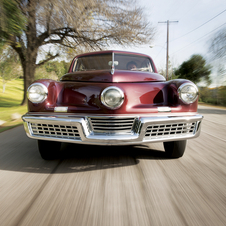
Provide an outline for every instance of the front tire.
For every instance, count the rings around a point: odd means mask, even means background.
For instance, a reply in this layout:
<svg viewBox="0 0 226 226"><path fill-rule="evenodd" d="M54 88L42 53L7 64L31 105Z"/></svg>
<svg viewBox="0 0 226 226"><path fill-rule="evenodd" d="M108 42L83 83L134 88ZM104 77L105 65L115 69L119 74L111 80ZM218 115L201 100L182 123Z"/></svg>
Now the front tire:
<svg viewBox="0 0 226 226"><path fill-rule="evenodd" d="M186 146L187 140L183 140L181 141L175 141L165 142L163 143L165 151L165 153L166 153L168 157L173 158L179 158L183 156Z"/></svg>
<svg viewBox="0 0 226 226"><path fill-rule="evenodd" d="M61 146L61 142L48 141L44 140L38 140L38 146L39 152L41 156L44 160L51 160L55 158L56 158L59 153Z"/></svg>

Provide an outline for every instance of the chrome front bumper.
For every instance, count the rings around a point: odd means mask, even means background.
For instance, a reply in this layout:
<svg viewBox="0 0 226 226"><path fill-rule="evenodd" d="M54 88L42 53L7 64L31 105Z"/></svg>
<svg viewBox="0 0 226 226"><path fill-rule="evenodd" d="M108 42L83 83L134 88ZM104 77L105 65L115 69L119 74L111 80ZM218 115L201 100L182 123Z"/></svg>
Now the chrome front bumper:
<svg viewBox="0 0 226 226"><path fill-rule="evenodd" d="M100 145L131 145L154 142L160 142L182 140L194 138L199 136L201 128L202 115L174 116L155 116L151 117L147 116L105 116L107 115L91 116L58 115L52 116L46 115L25 114L22 118L24 122L24 127L28 137L35 139L57 141L75 143L93 144Z"/></svg>

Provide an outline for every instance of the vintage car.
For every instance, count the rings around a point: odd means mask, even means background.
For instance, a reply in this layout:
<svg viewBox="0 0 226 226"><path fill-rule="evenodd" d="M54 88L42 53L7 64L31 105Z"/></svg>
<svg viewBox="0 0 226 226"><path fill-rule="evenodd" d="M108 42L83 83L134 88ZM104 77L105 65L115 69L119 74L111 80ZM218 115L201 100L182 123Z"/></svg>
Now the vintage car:
<svg viewBox="0 0 226 226"><path fill-rule="evenodd" d="M167 156L171 158L179 158L184 154L187 139L194 138L200 135L201 122L203 117L197 113L198 95L198 90L195 84L188 80L178 79L167 81L162 75L158 74L154 63L150 57L143 54L120 51L100 51L79 55L74 58L67 74L63 75L59 81L47 79L38 80L31 84L27 91L28 101L28 112L22 118L24 122L24 127L28 137L38 140L38 145L39 151L43 159L53 159L59 151L61 146L61 142L66 142L97 145L136 145L154 142L163 142L164 149Z"/></svg>

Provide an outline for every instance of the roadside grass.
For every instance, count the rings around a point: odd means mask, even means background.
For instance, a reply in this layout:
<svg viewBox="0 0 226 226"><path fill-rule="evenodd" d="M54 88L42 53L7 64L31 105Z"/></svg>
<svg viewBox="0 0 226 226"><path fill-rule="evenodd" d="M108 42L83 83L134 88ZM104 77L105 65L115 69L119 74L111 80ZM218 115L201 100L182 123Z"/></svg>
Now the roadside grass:
<svg viewBox="0 0 226 226"><path fill-rule="evenodd" d="M22 120L21 118L17 119L13 119L12 116L13 114L17 113L18 115L22 115L26 113L27 111L27 106L20 106L23 96L23 79L18 79L11 81L7 82L6 85L5 91L6 92L2 93L3 90L2 81L0 78L0 120L5 122L0 126L0 132L2 132L6 130L22 124Z"/></svg>

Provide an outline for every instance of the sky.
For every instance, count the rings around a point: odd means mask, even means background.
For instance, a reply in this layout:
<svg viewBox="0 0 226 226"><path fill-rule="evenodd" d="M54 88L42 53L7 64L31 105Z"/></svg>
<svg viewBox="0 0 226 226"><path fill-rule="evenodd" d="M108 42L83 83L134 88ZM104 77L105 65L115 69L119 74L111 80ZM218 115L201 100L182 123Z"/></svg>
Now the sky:
<svg viewBox="0 0 226 226"><path fill-rule="evenodd" d="M158 23L161 21L179 21L176 23L170 23L169 28L169 57L173 67L177 67L182 63L190 58L194 54L201 54L204 58L208 59L209 56L208 51L210 45L210 41L213 37L214 33L226 26L226 0L139 0L137 3L145 8L145 13L149 21L157 30L153 42L147 45L136 47L129 47L127 50L146 54L152 57L158 69L165 69L166 65L166 45L167 23ZM125 50L125 48L119 48L119 50ZM213 78L213 83L217 83L216 82ZM153 48L148 47L153 45Z"/></svg>

